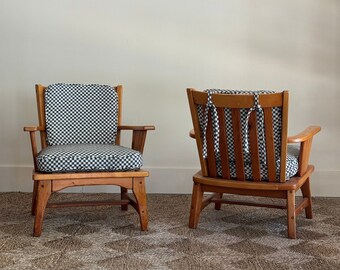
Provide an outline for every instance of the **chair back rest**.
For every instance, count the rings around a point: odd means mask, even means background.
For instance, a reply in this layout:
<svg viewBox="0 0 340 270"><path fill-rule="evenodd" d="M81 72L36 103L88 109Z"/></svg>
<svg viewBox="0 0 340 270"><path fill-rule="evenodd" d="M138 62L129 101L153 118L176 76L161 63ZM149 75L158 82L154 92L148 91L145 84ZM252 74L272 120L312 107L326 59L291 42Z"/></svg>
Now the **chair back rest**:
<svg viewBox="0 0 340 270"><path fill-rule="evenodd" d="M202 175L215 178L258 181L285 182L287 143L288 108L288 91L277 93L270 91L243 91L210 89L203 92L188 88L188 95L201 165Z"/></svg>
<svg viewBox="0 0 340 270"><path fill-rule="evenodd" d="M44 111L45 121L42 121L46 128L46 140L48 145L78 144L82 143L105 144L112 144L116 141L119 112L119 104L117 92L115 88L107 85L89 84L69 84L60 83L50 85L44 89Z"/></svg>

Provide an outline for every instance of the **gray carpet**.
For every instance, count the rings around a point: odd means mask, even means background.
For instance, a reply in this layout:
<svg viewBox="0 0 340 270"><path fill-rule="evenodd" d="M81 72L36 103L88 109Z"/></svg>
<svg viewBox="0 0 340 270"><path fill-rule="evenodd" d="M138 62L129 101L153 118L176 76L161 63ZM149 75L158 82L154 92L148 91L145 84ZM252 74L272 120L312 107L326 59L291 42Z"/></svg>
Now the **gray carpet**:
<svg viewBox="0 0 340 270"><path fill-rule="evenodd" d="M165 269L336 269L340 269L340 198L314 198L314 220L306 220L302 214L298 219L297 240L286 239L286 219L284 210L259 208L233 205L223 205L221 211L216 211L210 206L203 211L198 229L192 230L187 228L190 202L190 195L148 195L149 219L149 232L140 232L138 216L132 208L123 213L118 206L78 208L47 209L42 236L38 238L32 238L33 218L30 214L31 193L0 193L0 269ZM52 197L54 201L75 199L106 199L117 195L103 194L57 194Z"/></svg>

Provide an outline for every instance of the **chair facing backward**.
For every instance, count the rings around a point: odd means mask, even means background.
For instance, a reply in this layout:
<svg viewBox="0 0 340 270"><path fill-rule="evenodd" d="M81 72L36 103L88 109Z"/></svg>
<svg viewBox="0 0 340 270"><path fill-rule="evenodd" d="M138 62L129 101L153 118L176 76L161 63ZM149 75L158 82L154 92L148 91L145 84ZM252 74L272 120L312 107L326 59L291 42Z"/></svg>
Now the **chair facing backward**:
<svg viewBox="0 0 340 270"><path fill-rule="evenodd" d="M23 129L31 134L30 135L34 166L32 177L34 184L32 203L32 215L36 215L33 236L40 236L46 207L94 206L105 205L121 205L121 210L127 210L129 204L139 213L141 231L147 230L148 224L148 218L146 201L145 178L149 175L148 171L140 169L142 165L142 157L147 131L154 130L154 126L127 126L121 125L122 100L122 86L111 87L106 85L58 84L53 84L47 87L40 85L36 85L36 94L38 110L39 126L30 126ZM81 202L48 203L51 193L56 192L68 187L79 186L91 186L94 185L116 185L121 187L121 200ZM131 149L120 145L121 130L132 130L132 144ZM36 132L40 132L41 150L37 149ZM132 190L134 198L127 191Z"/></svg>
<svg viewBox="0 0 340 270"><path fill-rule="evenodd" d="M310 126L298 135L290 137L287 136L288 124L288 90L278 93L267 91L257 91L207 90L203 92L192 89L187 89L188 97L194 129L190 133L190 137L196 139L201 168L193 177L193 189L189 223L189 228L197 228L200 214L203 209L211 203L215 203L215 209L220 210L222 204L238 204L252 206L287 209L288 238L296 239L296 216L304 210L308 219L312 219L312 206L310 186L310 176L314 170L314 166L309 164L309 158L311 150L313 136L322 129L318 126ZM284 199L287 205L269 204L223 199L223 193ZM296 207L295 203L295 194L300 188L304 197ZM207 197L203 197L204 192L213 192Z"/></svg>

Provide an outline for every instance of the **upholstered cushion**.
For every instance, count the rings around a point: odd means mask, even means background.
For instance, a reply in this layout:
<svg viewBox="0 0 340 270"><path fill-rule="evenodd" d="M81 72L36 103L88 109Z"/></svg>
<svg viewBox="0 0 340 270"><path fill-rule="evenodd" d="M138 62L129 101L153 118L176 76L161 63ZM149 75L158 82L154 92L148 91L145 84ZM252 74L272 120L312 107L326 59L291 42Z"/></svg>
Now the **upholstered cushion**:
<svg viewBox="0 0 340 270"><path fill-rule="evenodd" d="M298 163L300 151L300 148L295 145L288 145L287 150L286 169L286 179L288 179L296 175L298 171L298 167L299 163ZM277 164L277 171L279 170L280 162L278 159Z"/></svg>
<svg viewBox="0 0 340 270"><path fill-rule="evenodd" d="M122 146L106 144L71 144L67 145L48 146L39 153L36 159L38 168L39 171L46 172L62 172L85 171L123 171L139 169L142 165L142 156L140 152Z"/></svg>
<svg viewBox="0 0 340 270"><path fill-rule="evenodd" d="M110 86L91 84L87 85L81 84L68 84L58 83L49 85L45 91L45 105L46 123L47 139L48 145L57 145L79 143L90 143L113 144L117 133L118 109L118 98L115 89Z"/></svg>
<svg viewBox="0 0 340 270"><path fill-rule="evenodd" d="M286 166L286 174L285 176L288 181L291 177L292 177L297 174L298 168L299 148L295 146L291 145L288 145L287 149ZM248 155L249 154L245 155L245 159L244 166L245 176L247 180L251 180L253 176L252 175L252 165L250 157L247 157ZM230 160L230 174L231 178L236 178L236 164L235 160ZM262 180L266 181L268 172L267 173L267 168L266 164L260 164L261 168ZM280 159L279 159L277 160L276 161L276 172L280 172ZM216 162L218 163L218 167L221 167L220 163L220 159ZM223 173L221 172L217 172L221 175Z"/></svg>

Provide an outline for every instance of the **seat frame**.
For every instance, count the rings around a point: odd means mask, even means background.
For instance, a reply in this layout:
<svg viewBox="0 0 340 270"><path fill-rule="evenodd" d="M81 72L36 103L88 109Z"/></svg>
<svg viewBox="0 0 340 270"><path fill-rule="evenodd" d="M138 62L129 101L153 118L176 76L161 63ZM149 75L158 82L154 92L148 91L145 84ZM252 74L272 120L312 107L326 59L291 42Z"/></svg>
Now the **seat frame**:
<svg viewBox="0 0 340 270"><path fill-rule="evenodd" d="M287 215L288 237L292 239L296 239L296 216L305 210L306 218L312 219L312 199L310 185L310 176L314 170L314 166L309 164L309 158L312 144L313 136L322 129L318 126L311 126L307 128L302 132L294 136L287 137L288 115L288 91L282 92L282 98L275 100L274 96L260 99L264 103L269 102L263 106L270 107L270 104L280 104L282 108L281 160L280 179L276 182L274 178L267 181L261 181L257 178L252 181L247 181L241 176L236 179L218 178L216 171L215 158L213 153L212 128L211 118L208 120L207 133L207 138L208 154L207 158L203 158L202 152L203 146L203 138L195 134L201 134L198 115L196 105L205 105L207 101L207 94L188 87L187 92L194 129L190 131L189 136L196 139L197 147L199 154L201 170L193 176L193 188L189 222L189 228L197 228L201 211L211 203L215 203L215 210L221 210L221 204L232 204L283 209L287 209ZM285 159L287 143L296 143L300 144L299 166L297 175L285 182ZM232 194L250 196L256 196L283 199L287 200L285 205L266 203L257 203L246 201L234 200L223 198L223 194ZM227 95L220 95L216 94L213 100L217 107L222 107L229 102L231 106L242 108L250 108L252 105L252 99L245 99L245 95L234 95L234 102L227 101ZM250 137L256 137L251 129L256 126L256 118L253 112L250 117ZM300 188L303 196L302 201L296 205L295 194ZM235 151L242 151L242 144L240 139L235 145ZM242 171L242 165L236 160L237 172ZM254 141L250 141L251 149L257 148L254 145ZM275 168L268 168L275 177ZM204 192L209 192L213 194L204 197ZM253 162L258 164L259 159L257 156L257 161ZM265 136L269 138L273 136Z"/></svg>
<svg viewBox="0 0 340 270"><path fill-rule="evenodd" d="M120 172L84 172L50 173L39 172L37 168L36 158L39 152L35 133L40 132L40 141L41 149L47 147L47 141L45 115L45 107L44 94L47 87L39 84L35 85L38 111L39 126L30 126L24 127L24 131L29 132L31 144L34 167L32 175L34 182L31 211L35 218L33 236L41 236L43 221L46 208L91 206L110 205L121 205L121 210L127 210L129 204L136 210L140 218L141 231L145 231L148 227L148 214L146 202L145 177L149 177L149 172L141 169L132 171ZM91 186L93 185L113 185L120 186L121 192L121 200L99 201L66 202L54 203L47 203L52 193L69 187L80 186ZM120 145L122 130L132 131L132 141L131 148L143 153L147 131L156 129L154 126L131 126L121 125L122 103L122 95L123 87L120 85L114 87L118 96L118 123L117 136L115 142L116 145ZM129 191L132 190L133 197Z"/></svg>

